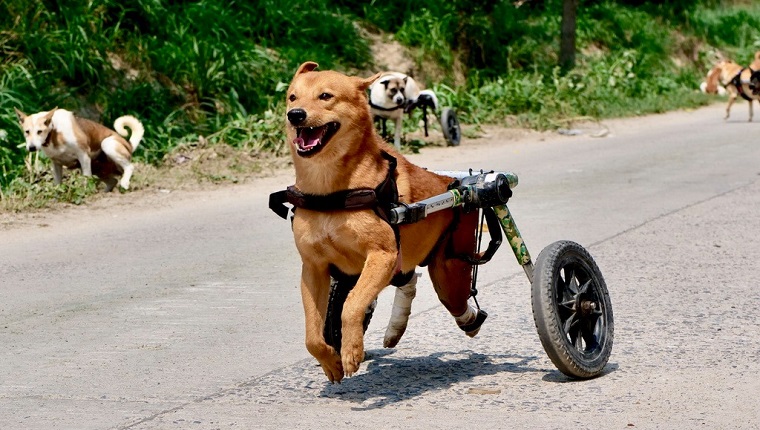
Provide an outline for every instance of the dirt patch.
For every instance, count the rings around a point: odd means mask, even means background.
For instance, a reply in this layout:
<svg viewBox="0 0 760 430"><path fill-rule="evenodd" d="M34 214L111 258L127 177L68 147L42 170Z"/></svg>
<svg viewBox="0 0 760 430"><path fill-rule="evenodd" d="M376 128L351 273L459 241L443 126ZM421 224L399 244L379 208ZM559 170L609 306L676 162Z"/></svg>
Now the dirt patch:
<svg viewBox="0 0 760 430"><path fill-rule="evenodd" d="M409 75L414 76L416 67L411 55L407 49L389 35L378 34L365 32L366 37L370 42L370 47L374 61L376 67L381 70L400 72Z"/></svg>

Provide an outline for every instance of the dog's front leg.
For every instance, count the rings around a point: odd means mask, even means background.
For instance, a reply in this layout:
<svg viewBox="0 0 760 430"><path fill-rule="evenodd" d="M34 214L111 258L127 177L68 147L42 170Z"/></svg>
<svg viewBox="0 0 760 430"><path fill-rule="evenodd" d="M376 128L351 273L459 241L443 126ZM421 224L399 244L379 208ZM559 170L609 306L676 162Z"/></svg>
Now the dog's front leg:
<svg viewBox="0 0 760 430"><path fill-rule="evenodd" d="M59 186L62 182L62 164L61 164L57 162L53 161L53 171L54 183Z"/></svg>
<svg viewBox="0 0 760 430"><path fill-rule="evenodd" d="M301 285L301 290L305 319L305 341L307 349L318 361L330 382L340 382L344 375L340 357L333 348L325 342L323 331L327 309L330 286L330 279L328 270L304 263L302 270Z"/></svg>
<svg viewBox="0 0 760 430"><path fill-rule="evenodd" d="M726 114L724 118L726 121L730 116L730 112L731 108L737 97L736 93L732 92L731 92L728 103L726 109Z"/></svg>
<svg viewBox="0 0 760 430"><path fill-rule="evenodd" d="M396 147L396 148L400 150L401 146L402 125L403 121L403 115L396 119L395 124L395 128L394 143Z"/></svg>
<svg viewBox="0 0 760 430"><path fill-rule="evenodd" d="M364 358L363 332L363 322L366 309L378 295L390 282L396 266L398 254L395 250L391 252L382 250L378 250L368 254L356 285L346 299L341 317L342 321L342 332L341 355L343 370L347 376L353 375L358 369Z"/></svg>
<svg viewBox="0 0 760 430"><path fill-rule="evenodd" d="M90 156L84 153L83 153L78 157L82 170L82 174L85 176L92 176L91 161L91 160Z"/></svg>

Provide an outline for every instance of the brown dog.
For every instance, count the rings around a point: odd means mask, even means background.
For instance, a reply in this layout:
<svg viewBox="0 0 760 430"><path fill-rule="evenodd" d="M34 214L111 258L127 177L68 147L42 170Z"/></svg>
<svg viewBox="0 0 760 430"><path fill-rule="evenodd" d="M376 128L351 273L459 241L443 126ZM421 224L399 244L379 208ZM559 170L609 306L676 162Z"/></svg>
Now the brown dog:
<svg viewBox="0 0 760 430"><path fill-rule="evenodd" d="M382 208L323 209L298 206L292 224L296 245L302 260L301 288L305 317L306 348L320 363L328 379L333 383L356 372L364 357L362 322L367 308L396 274L411 274L418 265L428 264L430 277L441 302L455 318L458 325L470 335L475 336L479 327L474 327L478 314L468 302L470 294L471 265L462 259L447 256L474 253L477 212L455 214L454 210L436 212L419 222L400 226L397 231L384 219ZM287 136L292 154L296 177L293 191L305 199L318 199L348 190L377 190L390 181L395 183L399 202L411 203L445 192L453 179L435 174L411 163L378 135L373 126L366 91L379 75L364 79L348 76L332 71L316 71L317 63L307 62L299 67L287 92ZM342 313L342 338L340 355L324 340L323 331L328 303L331 269L349 275L359 275L357 283L346 299Z"/></svg>
<svg viewBox="0 0 760 430"><path fill-rule="evenodd" d="M729 119L731 108L739 95L749 102L749 121L751 122L753 118L753 100L760 100L760 51L755 53L754 61L746 68L730 60L724 60L717 63L708 73L706 81L701 86L702 91L709 94L721 94L721 89L724 87L729 96L729 99L724 119Z"/></svg>

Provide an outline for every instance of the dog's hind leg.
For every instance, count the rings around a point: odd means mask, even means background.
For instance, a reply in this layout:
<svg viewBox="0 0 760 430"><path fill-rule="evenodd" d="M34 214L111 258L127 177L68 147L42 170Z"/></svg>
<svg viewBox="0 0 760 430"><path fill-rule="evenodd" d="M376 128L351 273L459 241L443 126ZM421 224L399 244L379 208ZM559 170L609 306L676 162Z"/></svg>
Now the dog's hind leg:
<svg viewBox="0 0 760 430"><path fill-rule="evenodd" d="M336 353L335 349L326 343L323 333L328 304L330 285L330 276L327 268L322 269L318 267L304 263L301 278L301 290L305 319L305 341L307 349L319 362L325 374L330 382L340 382L344 375L340 356Z"/></svg>
<svg viewBox="0 0 760 430"><path fill-rule="evenodd" d="M105 192L111 192L118 182L117 178L113 176L110 176L103 180L105 184Z"/></svg>
<svg viewBox="0 0 760 430"><path fill-rule="evenodd" d="M749 117L748 122L752 122L753 120L753 100L748 100L749 106Z"/></svg>
<svg viewBox="0 0 760 430"><path fill-rule="evenodd" d="M131 154L126 147L119 142L114 136L104 139L101 143L101 147L104 153L115 163L122 169L123 173L119 183L120 187L126 190L129 189L130 181L134 170L134 166L131 162Z"/></svg>
<svg viewBox="0 0 760 430"><path fill-rule="evenodd" d="M452 234L450 241L451 246L447 248L446 241L436 250L434 257L429 264L429 273L439 299L455 319L458 326L469 336L474 337L478 332L487 315L484 311L477 310L467 302L471 294L472 270L472 265L466 261L446 254L461 255L470 255L474 253L476 240L475 233L478 221L477 212L462 214L459 224Z"/></svg>
<svg viewBox="0 0 760 430"><path fill-rule="evenodd" d="M391 317L384 336L383 347L390 348L396 346L403 335L406 329L411 310L412 302L416 295L416 286L419 273L413 273L411 279L404 285L397 287L395 293Z"/></svg>

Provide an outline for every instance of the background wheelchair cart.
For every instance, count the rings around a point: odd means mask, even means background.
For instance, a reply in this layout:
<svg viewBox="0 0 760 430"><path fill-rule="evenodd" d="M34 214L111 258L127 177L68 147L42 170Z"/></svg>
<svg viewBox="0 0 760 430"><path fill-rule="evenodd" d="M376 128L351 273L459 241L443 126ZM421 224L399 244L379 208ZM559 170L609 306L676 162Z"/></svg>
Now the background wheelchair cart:
<svg viewBox="0 0 760 430"><path fill-rule="evenodd" d="M417 108L421 109L421 112L425 137L429 137L428 123L428 108L438 118L443 136L446 141L448 146L457 146L460 144L462 135L459 121L454 109L448 107L438 110L435 99L428 90L422 92L416 100L412 100L404 105L394 109L403 109L404 113L410 115ZM387 119L376 115L375 120L380 122L381 134L384 139L387 138ZM386 110L390 110L380 106L372 105L373 109Z"/></svg>

